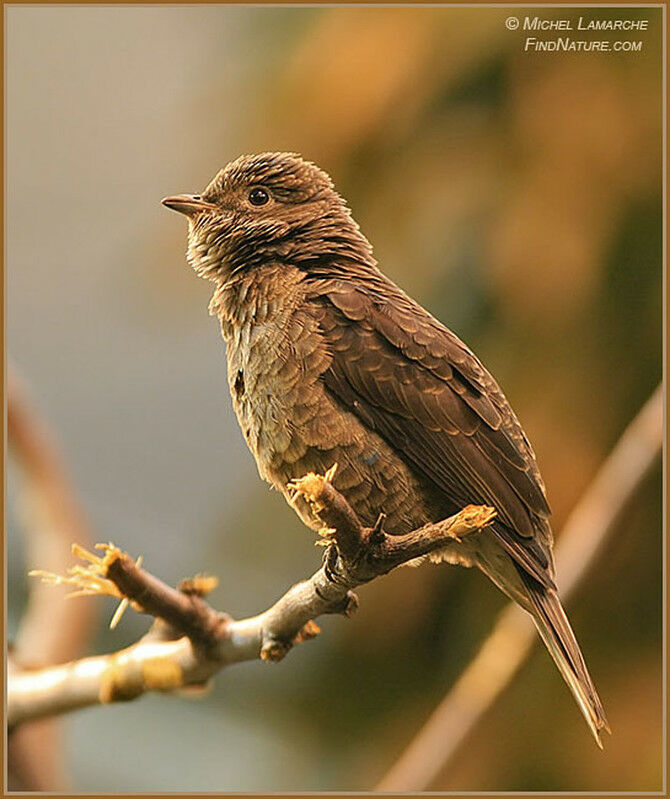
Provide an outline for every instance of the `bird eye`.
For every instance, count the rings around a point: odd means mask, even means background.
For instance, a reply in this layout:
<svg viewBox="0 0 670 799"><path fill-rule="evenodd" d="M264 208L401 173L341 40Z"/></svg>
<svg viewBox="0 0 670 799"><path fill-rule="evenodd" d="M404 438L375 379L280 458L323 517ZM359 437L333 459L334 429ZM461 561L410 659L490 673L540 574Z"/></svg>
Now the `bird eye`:
<svg viewBox="0 0 670 799"><path fill-rule="evenodd" d="M260 188L253 188L249 193L248 198L250 203L255 206L260 206L266 204L269 200L269 195L264 189Z"/></svg>

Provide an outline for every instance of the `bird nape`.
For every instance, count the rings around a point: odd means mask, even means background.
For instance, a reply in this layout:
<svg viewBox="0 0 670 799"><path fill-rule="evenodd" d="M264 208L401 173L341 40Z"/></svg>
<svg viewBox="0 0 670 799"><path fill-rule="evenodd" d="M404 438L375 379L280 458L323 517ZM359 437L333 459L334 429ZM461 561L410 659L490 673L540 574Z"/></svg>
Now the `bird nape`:
<svg viewBox="0 0 670 799"><path fill-rule="evenodd" d="M455 513L467 504L488 504L498 511L493 526L451 544L430 558L480 569L507 595L528 612L600 746L600 729L609 730L603 708L555 588L549 504L531 444L500 388L471 350L455 335L379 270L370 246L326 172L294 153L262 153L238 158L219 172L201 194L167 197L162 203L188 217L187 261L197 273L215 284L209 313L218 315L227 352L228 376L234 409L261 476L291 500L289 482L311 471L321 473L338 463L334 484L368 527L384 512L390 533L402 534ZM309 527L320 526L303 497L292 505Z"/></svg>

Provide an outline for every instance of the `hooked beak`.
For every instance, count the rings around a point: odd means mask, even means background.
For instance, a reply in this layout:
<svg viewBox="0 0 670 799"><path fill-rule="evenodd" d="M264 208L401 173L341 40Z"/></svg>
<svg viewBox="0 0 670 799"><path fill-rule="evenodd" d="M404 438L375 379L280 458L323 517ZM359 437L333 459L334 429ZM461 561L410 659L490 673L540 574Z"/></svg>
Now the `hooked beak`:
<svg viewBox="0 0 670 799"><path fill-rule="evenodd" d="M201 212L209 210L214 210L216 206L203 200L199 195L190 195L184 194L164 198L161 202L166 207L183 214L188 217L192 217Z"/></svg>

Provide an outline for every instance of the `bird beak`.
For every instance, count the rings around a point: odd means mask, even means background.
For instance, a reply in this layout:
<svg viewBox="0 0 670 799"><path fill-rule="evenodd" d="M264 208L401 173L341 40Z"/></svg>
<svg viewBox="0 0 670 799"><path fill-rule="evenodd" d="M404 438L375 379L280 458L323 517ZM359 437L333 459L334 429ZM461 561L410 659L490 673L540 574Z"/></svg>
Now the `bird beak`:
<svg viewBox="0 0 670 799"><path fill-rule="evenodd" d="M201 199L200 195L179 195L167 197L162 200L163 205L187 216L192 217L201 212L209 210L214 210L216 206Z"/></svg>

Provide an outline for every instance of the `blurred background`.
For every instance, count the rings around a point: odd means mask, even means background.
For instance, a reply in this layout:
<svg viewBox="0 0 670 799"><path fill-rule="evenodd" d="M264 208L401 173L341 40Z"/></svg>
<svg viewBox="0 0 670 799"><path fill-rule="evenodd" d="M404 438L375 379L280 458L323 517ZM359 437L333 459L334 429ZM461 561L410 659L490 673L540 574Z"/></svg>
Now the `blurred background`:
<svg viewBox="0 0 670 799"><path fill-rule="evenodd" d="M159 204L163 195L201 190L218 169L243 152L296 150L328 170L370 240L383 270L468 342L500 382L534 445L549 493L557 531L627 424L662 377L662 202L661 9L537 9L543 18L646 18L650 30L618 37L644 41L641 53L559 54L523 52L524 32L505 29L509 8L324 8L8 6L6 12L6 261L8 352L57 438L98 541L113 540L168 583L203 570L220 576L212 604L238 617L257 613L318 566L321 552L281 497L261 482L232 413L217 322L206 314L211 286L196 279L185 264L186 224ZM361 610L353 620L325 619L320 638L299 648L278 666L250 662L221 672L210 694L199 700L151 695L135 703L80 711L64 719L65 761L75 790L367 790L385 773L480 646L505 600L484 577L467 569L428 566L401 570L360 590ZM600 754L549 658L540 647L433 787L443 790L660 791L662 784L662 520L660 463L567 607L615 732ZM29 593L28 560L17 508L21 475L10 462L8 476L8 618L14 636ZM135 641L148 621L129 611L116 631L106 629L114 604L94 600L97 628L85 652L104 653Z"/></svg>

